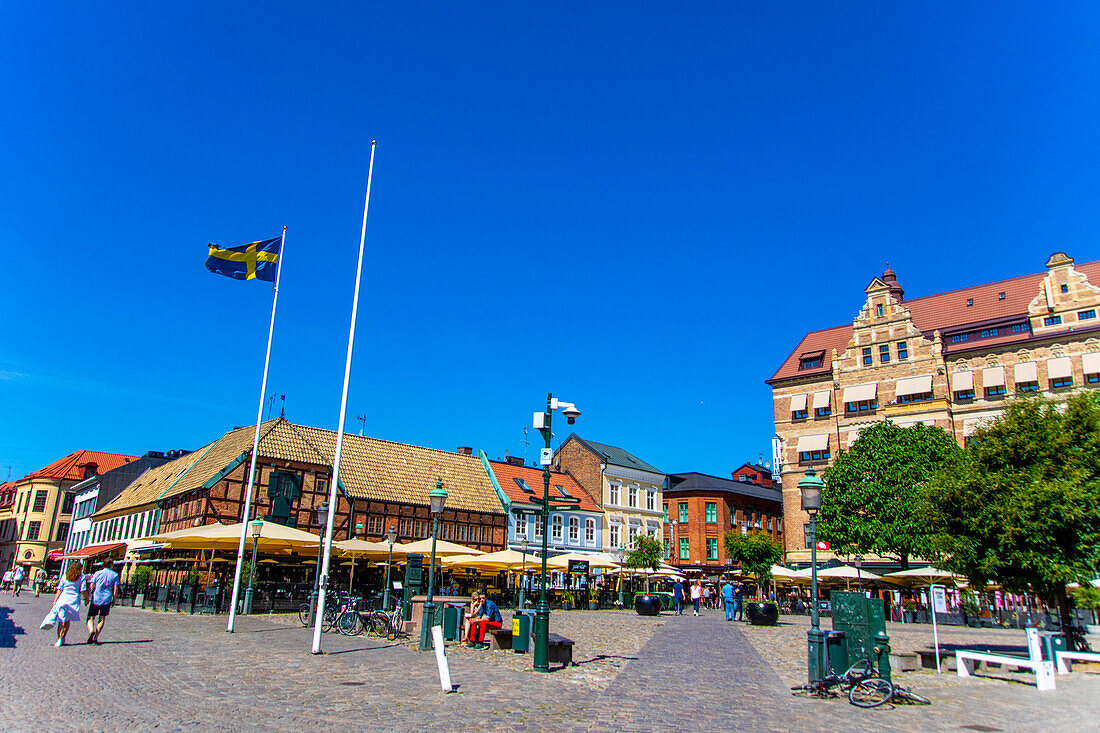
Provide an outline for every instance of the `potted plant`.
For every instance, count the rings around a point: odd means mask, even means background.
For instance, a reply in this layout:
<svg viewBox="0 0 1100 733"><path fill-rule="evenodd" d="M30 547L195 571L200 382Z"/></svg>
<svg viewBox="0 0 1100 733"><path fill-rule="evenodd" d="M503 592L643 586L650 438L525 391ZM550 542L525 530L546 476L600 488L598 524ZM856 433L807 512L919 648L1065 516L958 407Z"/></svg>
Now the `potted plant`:
<svg viewBox="0 0 1100 733"><path fill-rule="evenodd" d="M575 603L575 599L573 594L570 590L565 590L562 595L562 608L566 611L571 610Z"/></svg>
<svg viewBox="0 0 1100 733"><path fill-rule="evenodd" d="M914 616L917 606L916 602L910 598L904 600L902 605L903 607L903 621L906 623L914 623Z"/></svg>
<svg viewBox="0 0 1100 733"><path fill-rule="evenodd" d="M772 567L778 564L782 558L782 549L768 534L761 532L746 534L731 531L726 534L724 543L731 559L740 563L743 570L753 575L756 579L756 599L745 604L745 613L752 625L776 625L779 615L779 608L776 602L767 600L764 596L765 589L769 587L772 581Z"/></svg>
<svg viewBox="0 0 1100 733"><path fill-rule="evenodd" d="M624 563L627 567L655 572L659 569L664 552L663 544L659 541L644 535L639 535L635 541L634 548ZM650 592L650 577L648 572L645 578L645 592L636 595L634 603L636 612L640 615L659 616L662 606L660 597Z"/></svg>
<svg viewBox="0 0 1100 733"><path fill-rule="evenodd" d="M960 605L962 609L965 624L972 627L977 627L980 625L979 614L980 609L977 600L972 592L963 592L960 597Z"/></svg>
<svg viewBox="0 0 1100 733"><path fill-rule="evenodd" d="M132 598L132 606L144 606L145 592L148 586L151 575L151 569L146 565L138 565L134 571L130 580L134 587L134 594Z"/></svg>
<svg viewBox="0 0 1100 733"><path fill-rule="evenodd" d="M593 611L598 609L598 588L593 585L588 587L588 610Z"/></svg>

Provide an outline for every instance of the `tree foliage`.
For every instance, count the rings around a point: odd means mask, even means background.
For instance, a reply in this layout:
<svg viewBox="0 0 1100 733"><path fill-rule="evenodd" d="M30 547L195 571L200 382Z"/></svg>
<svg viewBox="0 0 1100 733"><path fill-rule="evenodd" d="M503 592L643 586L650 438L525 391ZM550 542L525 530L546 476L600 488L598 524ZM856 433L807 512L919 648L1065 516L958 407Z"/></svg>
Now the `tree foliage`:
<svg viewBox="0 0 1100 733"><path fill-rule="evenodd" d="M972 434L965 452L948 462L937 481L928 485L924 492L924 518L934 532L929 555L942 567L966 575L976 587L993 580L1011 592L1032 592L1058 601L1064 624L1070 619L1066 585L1074 581L1085 585L1094 576L1100 555L1100 392L1073 394L1063 406L1041 397L1009 401L1003 415Z"/></svg>
<svg viewBox="0 0 1100 733"><path fill-rule="evenodd" d="M818 537L837 547L854 548L857 552L872 553L896 558L906 569L912 556L922 556L929 548L929 532L918 506L921 485L931 481L945 462L958 456L961 451L955 440L942 429L921 424L903 428L888 422L880 422L862 430L857 441L849 451L841 451L832 466L824 471L823 478L826 484L818 517Z"/></svg>
<svg viewBox="0 0 1100 733"><path fill-rule="evenodd" d="M778 564L783 558L783 548L768 535L762 531L744 535L734 530L726 533L724 543L728 554L731 560L738 562L745 571L755 575L759 591L769 587L772 579L772 566Z"/></svg>
<svg viewBox="0 0 1100 733"><path fill-rule="evenodd" d="M625 565L630 568L657 571L660 567L664 552L663 544L658 540L651 538L641 533L636 539L632 550L626 560ZM649 593L650 583L649 575L647 574L645 580L646 593Z"/></svg>

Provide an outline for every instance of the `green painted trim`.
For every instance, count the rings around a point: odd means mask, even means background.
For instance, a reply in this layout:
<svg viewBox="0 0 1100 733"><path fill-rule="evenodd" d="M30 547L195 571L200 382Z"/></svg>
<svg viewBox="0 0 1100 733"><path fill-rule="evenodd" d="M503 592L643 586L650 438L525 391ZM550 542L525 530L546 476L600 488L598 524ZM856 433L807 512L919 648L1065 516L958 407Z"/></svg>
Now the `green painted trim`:
<svg viewBox="0 0 1100 733"><path fill-rule="evenodd" d="M347 492L346 488L342 481L338 478L337 482L337 486L340 491L349 501L353 501L354 499L350 497Z"/></svg>
<svg viewBox="0 0 1100 733"><path fill-rule="evenodd" d="M165 489L158 495L154 501L162 499L168 491L170 491L183 477L187 475L192 468L216 445L221 441L219 440L209 445L198 458L192 463ZM159 520L158 522L158 529L159 527Z"/></svg>
<svg viewBox="0 0 1100 733"><path fill-rule="evenodd" d="M479 449L478 456L489 479L506 514L510 512L512 502L503 491L497 480L489 462L487 455L483 449Z"/></svg>
<svg viewBox="0 0 1100 733"><path fill-rule="evenodd" d="M246 450L224 467L217 473L209 479L199 488L204 489L210 489L227 475L244 462L250 455L250 451Z"/></svg>

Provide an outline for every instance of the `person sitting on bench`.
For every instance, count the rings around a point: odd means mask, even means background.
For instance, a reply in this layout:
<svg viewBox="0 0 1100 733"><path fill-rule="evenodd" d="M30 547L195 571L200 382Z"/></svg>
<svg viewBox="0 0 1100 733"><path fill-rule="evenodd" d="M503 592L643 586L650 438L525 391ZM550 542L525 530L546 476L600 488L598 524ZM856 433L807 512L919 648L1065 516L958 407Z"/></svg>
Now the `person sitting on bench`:
<svg viewBox="0 0 1100 733"><path fill-rule="evenodd" d="M474 590L471 595L471 604L463 620L463 626L461 634L459 638L465 647L469 645L470 633L471 624L479 614L481 606L481 592Z"/></svg>
<svg viewBox="0 0 1100 733"><path fill-rule="evenodd" d="M503 619L497 605L483 594L479 595L481 604L470 626L468 640L468 647L484 649L489 646L484 642L486 631L501 629L503 625Z"/></svg>

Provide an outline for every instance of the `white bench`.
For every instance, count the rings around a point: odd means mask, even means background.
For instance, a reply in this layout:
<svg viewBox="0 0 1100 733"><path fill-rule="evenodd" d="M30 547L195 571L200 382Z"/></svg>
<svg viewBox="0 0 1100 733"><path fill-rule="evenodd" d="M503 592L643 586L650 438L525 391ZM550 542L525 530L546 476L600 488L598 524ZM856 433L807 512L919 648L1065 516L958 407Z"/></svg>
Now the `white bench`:
<svg viewBox="0 0 1100 733"><path fill-rule="evenodd" d="M1037 689L1042 691L1055 689L1054 661L1043 661L1039 639L1038 630L1034 628L1026 629L1029 656L1024 658L1007 655L967 650L955 650L958 675L962 677L972 676L978 664L983 662L1032 670L1036 676Z"/></svg>
<svg viewBox="0 0 1100 733"><path fill-rule="evenodd" d="M1066 674L1072 671L1072 661L1095 662L1100 663L1100 653L1065 651L1055 651L1057 674Z"/></svg>

